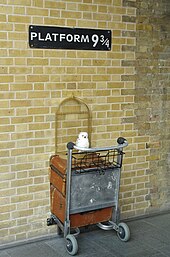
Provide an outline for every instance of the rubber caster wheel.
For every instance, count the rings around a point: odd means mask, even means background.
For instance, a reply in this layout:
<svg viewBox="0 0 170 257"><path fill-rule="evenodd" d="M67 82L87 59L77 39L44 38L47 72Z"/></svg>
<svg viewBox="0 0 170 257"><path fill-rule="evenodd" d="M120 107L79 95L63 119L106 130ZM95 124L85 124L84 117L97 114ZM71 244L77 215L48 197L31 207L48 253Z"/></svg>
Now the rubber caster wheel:
<svg viewBox="0 0 170 257"><path fill-rule="evenodd" d="M118 238L122 241L127 242L130 238L130 231L128 226L124 223L119 223L118 226L119 230L117 232Z"/></svg>
<svg viewBox="0 0 170 257"><path fill-rule="evenodd" d="M50 226L56 223L54 221L53 218L47 218L47 226Z"/></svg>
<svg viewBox="0 0 170 257"><path fill-rule="evenodd" d="M75 236L71 235L67 235L66 238L66 249L69 254L72 255L72 256L77 254L78 250L78 244L76 239Z"/></svg>

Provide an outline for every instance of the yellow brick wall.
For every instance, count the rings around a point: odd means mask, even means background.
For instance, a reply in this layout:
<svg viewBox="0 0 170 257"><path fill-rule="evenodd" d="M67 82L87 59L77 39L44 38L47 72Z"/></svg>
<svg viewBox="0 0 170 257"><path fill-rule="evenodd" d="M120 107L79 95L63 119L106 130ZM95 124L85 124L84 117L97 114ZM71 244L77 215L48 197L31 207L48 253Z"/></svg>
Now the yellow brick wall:
<svg viewBox="0 0 170 257"><path fill-rule="evenodd" d="M148 185L150 180L147 170L149 166L149 151L146 146L150 136L140 136L134 125L135 116L134 109L135 69L134 65L121 65L125 60L132 63L135 59L135 36L136 26L134 22L124 20L123 16L136 18L136 10L135 5L129 6L123 0L69 0L65 1L47 0L2 0L0 4L0 106L0 199L1 208L0 239L1 244L22 240L49 234L55 232L55 228L46 226L46 219L49 215L49 190L48 163L50 155L54 153L55 147L55 113L58 106L64 98L69 97L73 94L86 102L92 112L92 146L106 146L116 144L116 137L125 136L129 142L124 161L120 192L120 201L122 213L122 217L129 217L144 214L150 203L145 199L149 191ZM107 52L103 51L96 51L36 49L30 49L28 43L28 28L31 24L36 25L63 26L96 29L112 29L112 50ZM135 0L129 2L134 4Z"/></svg>

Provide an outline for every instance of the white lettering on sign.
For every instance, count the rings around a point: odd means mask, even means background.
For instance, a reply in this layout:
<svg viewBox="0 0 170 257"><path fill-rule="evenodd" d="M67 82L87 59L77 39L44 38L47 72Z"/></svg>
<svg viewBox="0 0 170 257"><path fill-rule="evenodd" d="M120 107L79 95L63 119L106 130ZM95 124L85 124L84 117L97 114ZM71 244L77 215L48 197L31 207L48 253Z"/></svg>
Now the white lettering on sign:
<svg viewBox="0 0 170 257"><path fill-rule="evenodd" d="M41 38L41 33L38 33L38 40L40 41L44 41L44 38Z"/></svg>
<svg viewBox="0 0 170 257"><path fill-rule="evenodd" d="M52 33L53 38L54 36L54 41L57 41L57 36L60 34L56 33Z"/></svg>
<svg viewBox="0 0 170 257"><path fill-rule="evenodd" d="M52 39L50 33L47 33L46 36L45 41L49 41L47 40L52 41Z"/></svg>
<svg viewBox="0 0 170 257"><path fill-rule="evenodd" d="M35 32L31 32L31 41L35 38L37 37L37 33Z"/></svg>
<svg viewBox="0 0 170 257"><path fill-rule="evenodd" d="M62 34L54 33L48 33L43 36L41 32L37 33L35 32L31 32L31 41L33 41L36 37L38 40L39 41L61 41L59 42L67 41L69 43L73 42L84 43L89 43L90 41L89 35L83 35L73 34L75 35L70 34L66 34L60 33ZM97 43L96 41L95 43Z"/></svg>
<svg viewBox="0 0 170 257"><path fill-rule="evenodd" d="M74 42L80 42L80 35L76 35L75 33L74 38Z"/></svg>
<svg viewBox="0 0 170 257"><path fill-rule="evenodd" d="M82 42L89 42L89 36L88 35L84 36L86 35L82 35L81 40L82 38Z"/></svg>
<svg viewBox="0 0 170 257"><path fill-rule="evenodd" d="M67 43L68 42L72 42L73 40L73 35L69 34L66 36Z"/></svg>
<svg viewBox="0 0 170 257"><path fill-rule="evenodd" d="M61 41L65 39L65 34L60 34L60 40L58 41L63 42Z"/></svg>

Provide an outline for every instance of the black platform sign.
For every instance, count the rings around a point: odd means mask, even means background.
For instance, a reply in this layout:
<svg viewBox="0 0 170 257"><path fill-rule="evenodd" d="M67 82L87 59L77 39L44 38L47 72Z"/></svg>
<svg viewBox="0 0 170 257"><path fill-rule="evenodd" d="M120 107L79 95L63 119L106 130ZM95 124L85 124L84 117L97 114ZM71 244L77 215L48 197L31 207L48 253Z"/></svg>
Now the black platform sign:
<svg viewBox="0 0 170 257"><path fill-rule="evenodd" d="M30 25L29 28L29 45L31 48L35 48L58 49L68 49L87 50L91 50L110 51L111 49L111 30L87 29L72 28L60 27L38 26Z"/></svg>

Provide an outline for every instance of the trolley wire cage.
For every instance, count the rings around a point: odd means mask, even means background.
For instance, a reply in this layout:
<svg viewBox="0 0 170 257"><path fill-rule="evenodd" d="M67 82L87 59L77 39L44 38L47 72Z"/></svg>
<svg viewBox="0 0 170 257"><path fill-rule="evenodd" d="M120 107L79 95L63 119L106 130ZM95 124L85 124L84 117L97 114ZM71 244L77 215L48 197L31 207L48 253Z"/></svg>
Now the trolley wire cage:
<svg viewBox="0 0 170 257"><path fill-rule="evenodd" d="M102 173L106 171L104 170L116 168L121 168L122 164L122 162L120 163L118 159L118 158L125 153L121 152L118 152L118 151L114 149L115 150L110 150L92 153L87 153L83 154L75 153L72 154L72 170L73 170L78 173L81 173L94 170L100 172L98 173Z"/></svg>
<svg viewBox="0 0 170 257"><path fill-rule="evenodd" d="M57 224L58 233L62 232L66 241L66 250L71 255L77 254L78 250L78 246L77 237L80 232L80 228L89 225L95 225L104 230L115 230L121 241L128 241L130 237L130 231L126 223L120 222L119 197L120 179L124 153L124 147L128 146L127 140L121 137L117 141L117 145L113 146L96 148L84 148L78 147L72 142L67 143L67 151L64 156L57 152L50 159L50 200L51 216L47 220L47 225ZM76 99L76 103L83 103Z"/></svg>

